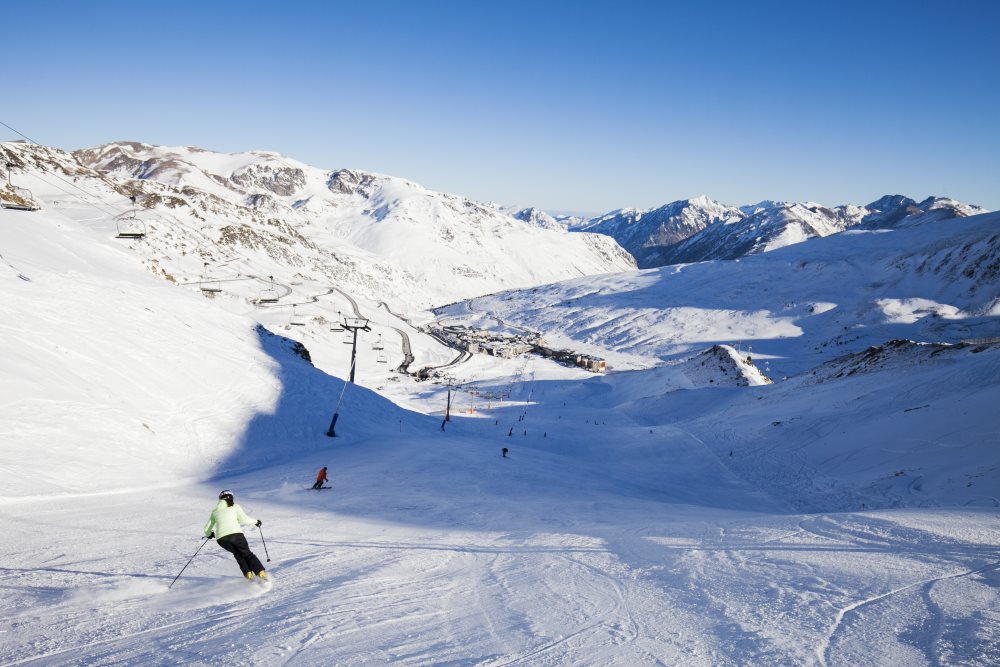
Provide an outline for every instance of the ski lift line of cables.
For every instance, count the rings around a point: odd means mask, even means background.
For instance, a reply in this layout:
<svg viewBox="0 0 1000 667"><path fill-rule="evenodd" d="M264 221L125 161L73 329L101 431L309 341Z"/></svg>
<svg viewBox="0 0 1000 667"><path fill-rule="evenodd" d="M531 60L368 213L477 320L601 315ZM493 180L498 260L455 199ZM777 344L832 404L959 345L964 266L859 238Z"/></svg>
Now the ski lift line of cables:
<svg viewBox="0 0 1000 667"><path fill-rule="evenodd" d="M101 212L114 217L128 213L128 210L120 210L113 213L92 202L88 201L73 193L62 189L36 174L35 177L67 195L74 197L83 203ZM51 173L50 175L62 182L78 190L88 196L101 202L115 210L114 205L108 204L102 196L92 193L76 184L61 177L57 174ZM44 146L1 120L0 124L9 129L32 144L39 146ZM164 223L179 222L179 220L166 218L152 208L145 211ZM198 229L193 229L197 234L210 243L214 244L214 241Z"/></svg>
<svg viewBox="0 0 1000 667"><path fill-rule="evenodd" d="M33 144L40 145L39 143L28 137L16 129L4 122L0 120L0 125L2 125L18 135L29 142Z"/></svg>
<svg viewBox="0 0 1000 667"><path fill-rule="evenodd" d="M75 197L84 203L104 213L114 216L125 214L129 210L120 210L114 213L110 213L106 210L89 201L83 199L73 193L62 189L41 177L35 174L35 177L67 195ZM51 176L66 184L95 199L102 200L101 197L84 189L72 182L65 179L54 173L50 173ZM42 147L42 144L40 144L4 122L0 120L0 124L14 132L32 144ZM114 209L113 205L107 205L112 207Z"/></svg>
<svg viewBox="0 0 1000 667"><path fill-rule="evenodd" d="M63 178L55 173L45 172L50 176L67 185L98 201L112 209L111 211L95 203L63 188L53 183L40 175L35 174L35 178L37 178L51 187L67 195L76 199L84 204L109 216L114 219L130 213L134 216L134 197L132 208L124 210L117 210L113 204L109 204L103 197L87 190L74 183ZM6 127L34 145L42 145L1 120L0 125ZM165 223L171 222L156 211L151 209L145 209L147 213ZM212 242L200 229L193 230L205 241ZM243 258L238 255L224 261L228 263ZM130 238L124 237L119 234L119 238Z"/></svg>
<svg viewBox="0 0 1000 667"><path fill-rule="evenodd" d="M66 180L56 174L51 174L52 176L89 196L101 199L100 196L88 191L74 183ZM2 121L0 121L0 124L14 132L32 144L39 146L45 146L34 140ZM128 212L126 209L117 213L119 214Z"/></svg>
<svg viewBox="0 0 1000 667"><path fill-rule="evenodd" d="M128 212L127 210L118 212L110 211L99 206L93 202L86 199L77 194L64 189L37 174L33 176L47 185L65 194L78 200L84 204L114 218Z"/></svg>
<svg viewBox="0 0 1000 667"><path fill-rule="evenodd" d="M115 206L107 202L104 197L89 191L72 182L65 179L54 173L48 173L54 178L111 208L111 211L74 193L62 188L43 177L35 174L35 177L57 190L80 201L90 207L114 218L134 212L134 208L127 210L117 210ZM1 120L0 125L6 127L34 145L42 146L41 144ZM179 222L175 219L170 220L151 208L144 211L164 223ZM196 227L193 231L205 241L214 244L213 240ZM243 259L240 255L225 260L226 263Z"/></svg>

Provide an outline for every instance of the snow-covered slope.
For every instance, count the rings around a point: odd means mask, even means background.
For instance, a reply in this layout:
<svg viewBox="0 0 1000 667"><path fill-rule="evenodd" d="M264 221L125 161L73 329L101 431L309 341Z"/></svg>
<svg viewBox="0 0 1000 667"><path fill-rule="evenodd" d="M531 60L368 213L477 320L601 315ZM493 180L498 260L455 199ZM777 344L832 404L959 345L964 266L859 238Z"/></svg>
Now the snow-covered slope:
<svg viewBox="0 0 1000 667"><path fill-rule="evenodd" d="M964 219L960 225L947 220L888 231L856 230L733 261L709 262L569 281L525 291L499 293L440 311L449 321L488 322L497 319L538 332L546 338L588 353L605 355L620 367L649 366L656 359L678 358L716 343L751 342L755 359L767 359L784 376L810 369L850 345L856 350L897 337L953 343L965 338L1000 335L1000 214L984 214Z"/></svg>
<svg viewBox="0 0 1000 667"><path fill-rule="evenodd" d="M0 359L0 437L4 443L4 497L42 496L168 485L206 475L231 452L255 414L272 411L282 390L276 376L277 364L262 347L251 320L229 314L202 299L146 274L137 259L126 252L100 245L91 231L41 213L15 213L0 210L2 233L0 341L5 352ZM287 443L274 442L279 451Z"/></svg>
<svg viewBox="0 0 1000 667"><path fill-rule="evenodd" d="M418 382L387 369L400 357L403 333L417 359L447 361L453 354L377 303L315 278L333 255L375 267L372 252L313 238L250 205L234 209L227 185L207 175L200 188L105 178L55 152L37 151L21 175L45 206L38 213L0 210L0 440L6 445L0 471L0 578L0 664L558 664L735 666L753 664L996 664L1000 656L1000 597L996 580L1000 493L996 407L1000 397L1000 355L997 344L942 344L998 335L999 215L840 234L744 259L586 278L483 298L447 309L456 321L542 331L555 343L608 357L618 368L600 376L527 354L509 360L480 354L452 367L448 383ZM221 487L233 489L244 508L264 523L245 532L272 577L268 588L245 582L231 556L200 533ZM358 385L344 387L351 347L329 328L337 308L371 313L375 330L358 345ZM114 214L128 216L130 186L156 203L145 223L163 241L114 239ZM271 168L239 171L240 188L298 188L297 180L264 158ZM268 268L298 306L247 303L269 285ZM330 466L332 490L308 491L318 467ZM336 188L367 190L365 175L341 173ZM376 331L395 360L387 366L374 361ZM338 410L337 438L325 437L332 411ZM175 168L155 164L166 181Z"/></svg>
<svg viewBox="0 0 1000 667"><path fill-rule="evenodd" d="M949 505L996 507L1000 504L1000 429L990 407L1000 400L1000 343L947 345L895 340L831 360L807 373L779 384L756 396L734 393L720 398L720 405L710 413L694 415L660 403L684 427L696 433L722 457L733 451L728 467L741 477L790 499L800 509L833 508L850 509L894 506Z"/></svg>
<svg viewBox="0 0 1000 667"><path fill-rule="evenodd" d="M692 423L690 430L707 442L739 443L753 449L777 434L770 423L794 421L802 430L768 447L776 452L804 447L795 465L807 465L810 478L830 480L796 485L789 496L802 496L802 485L816 491L825 484L855 489L843 497L855 499L887 473L865 459L858 469L827 471L823 462L860 444L891 437L906 441L895 448L898 459L920 469L927 483L920 488L939 487L928 502L952 499L983 500L982 486L968 497L958 481L986 476L986 488L1000 490L1000 467L991 446L997 427L985 405L1000 393L1000 375L996 374L996 346L959 352L914 344L904 356L875 377L868 367L865 381L854 377L863 364L844 354L885 356L898 348L885 341L903 339L954 346L965 340L1000 339L1000 213L968 217L959 226L948 220L873 232L857 230L733 261L717 261L555 284L525 292L504 292L440 310L447 322L481 326L498 321L533 332L558 346L607 359L611 369L649 368L660 396L647 398L656 405L622 407L636 416L667 410ZM734 359L752 358L762 377L789 378L764 395L723 394L722 404L708 407L671 396L675 389L701 386L732 387L745 381L719 375L693 383L690 370L716 368L707 348L727 341L742 350ZM965 453L959 464L937 468L936 447L919 444L940 441ZM768 470L787 470L788 459L768 460L763 469L746 471L757 484L777 489L777 480L761 477ZM730 413L738 405L753 428L729 430ZM949 411L962 412L965 428L956 430L946 423ZM924 404L937 406L925 415L899 417L906 411ZM826 438L821 448L808 442L810 434ZM688 369L682 381L669 374L671 369ZM866 394L883 390L887 393L874 401ZM900 493L893 502L908 502L914 498ZM829 378L830 384L815 385L818 378ZM767 395L774 403L757 403Z"/></svg>
<svg viewBox="0 0 1000 667"><path fill-rule="evenodd" d="M527 223L460 196L435 193L403 179L345 169L334 171L315 168L271 152L224 154L193 148L170 148L123 142L74 152L79 163L96 170L123 188L139 192L142 207L166 206L178 228L196 227L209 242L199 249L213 267L235 256L253 256L256 274L335 282L365 297L384 300L404 311L492 291L499 287L523 287L572 277L632 268L632 259L610 237L569 234L561 226ZM176 252L191 241L149 235L160 253ZM222 246L228 253L222 257L214 246Z"/></svg>

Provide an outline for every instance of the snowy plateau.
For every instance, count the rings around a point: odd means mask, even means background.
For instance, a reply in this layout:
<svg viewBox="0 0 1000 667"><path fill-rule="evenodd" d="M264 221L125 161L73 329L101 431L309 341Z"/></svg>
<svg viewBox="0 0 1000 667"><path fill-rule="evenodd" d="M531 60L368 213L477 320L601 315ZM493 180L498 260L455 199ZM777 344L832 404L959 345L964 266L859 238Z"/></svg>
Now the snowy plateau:
<svg viewBox="0 0 1000 667"><path fill-rule="evenodd" d="M10 184L0 184L0 481L0 665L997 665L1000 659L1000 215L941 198L919 203L891 197L860 208L777 203L725 208L703 197L677 207L686 237L659 236L656 247L676 247L711 229L743 229L713 246L731 254L638 269L628 244L591 224L430 191L406 180L347 169L321 170L267 151L233 154L123 142L70 153L29 143L0 143L0 163L9 163ZM222 488L263 525L244 528L251 548L266 563L270 587L245 581L232 557L201 532ZM814 231L767 234L795 217ZM321 466L329 467L330 490L310 490ZM692 202L715 216L682 215ZM356 341L344 324L367 322ZM576 362L607 364L596 373Z"/></svg>

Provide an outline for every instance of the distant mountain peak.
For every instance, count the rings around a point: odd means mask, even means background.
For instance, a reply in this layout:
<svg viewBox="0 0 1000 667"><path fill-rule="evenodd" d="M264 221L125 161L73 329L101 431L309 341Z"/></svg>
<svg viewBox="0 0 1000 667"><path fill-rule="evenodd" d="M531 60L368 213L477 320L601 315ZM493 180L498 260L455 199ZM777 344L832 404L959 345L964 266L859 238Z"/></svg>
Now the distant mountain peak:
<svg viewBox="0 0 1000 667"><path fill-rule="evenodd" d="M523 221L533 226L546 229L565 231L565 227L558 222L554 217L543 211L535 207L529 207L514 212L511 217Z"/></svg>
<svg viewBox="0 0 1000 667"><path fill-rule="evenodd" d="M650 262L650 255L656 248L674 244L692 236L709 226L720 223L727 223L743 218L743 213L737 209L720 203L704 195L692 198L679 200L651 209L620 209L592 219L576 229L611 235L635 257L640 269L658 265Z"/></svg>
<svg viewBox="0 0 1000 667"><path fill-rule="evenodd" d="M736 208L726 206L704 195L672 202L653 209L620 209L592 219L578 229L611 235L635 257L640 268L718 259L733 259L749 254L764 252L812 238L826 236L856 226L867 228L890 228L901 225L924 224L931 221L969 216L987 212L982 208L942 197L930 197L919 203L908 197L896 194L884 196L866 206L846 205L831 208L815 202L794 202L766 200Z"/></svg>

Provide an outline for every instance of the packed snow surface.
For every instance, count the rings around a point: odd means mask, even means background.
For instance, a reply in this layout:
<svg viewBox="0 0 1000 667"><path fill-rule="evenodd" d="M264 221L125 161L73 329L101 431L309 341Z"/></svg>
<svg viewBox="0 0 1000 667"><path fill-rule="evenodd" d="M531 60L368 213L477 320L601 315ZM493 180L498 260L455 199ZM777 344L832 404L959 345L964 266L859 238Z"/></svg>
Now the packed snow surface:
<svg viewBox="0 0 1000 667"><path fill-rule="evenodd" d="M417 366L448 363L456 354L373 300L308 281L287 284L300 310L250 304L248 294L214 293L151 271L140 244L110 237L100 211L60 210L50 202L40 213L0 211L0 435L5 455L0 466L0 579L0 664L507 665L993 665L1000 662L1000 427L1000 345L959 341L971 332L988 338L996 324L996 283L988 263L974 264L995 242L995 218L965 220L955 233L933 226L812 241L739 263L697 265L579 280L455 305L445 316L469 323L506 322L613 359L620 367L602 376L526 354L508 360L480 355L453 367L451 420L443 422L448 386L393 372L409 344ZM271 576L269 587L243 580L232 557L200 532L223 487L263 526L245 531ZM356 385L345 386L351 348L330 325L356 308L372 316L373 332L360 335ZM321 465L330 467L330 490L309 490ZM380 334L392 363L379 363L375 342ZM861 241L851 262L842 244ZM325 435L336 409L336 438Z"/></svg>

